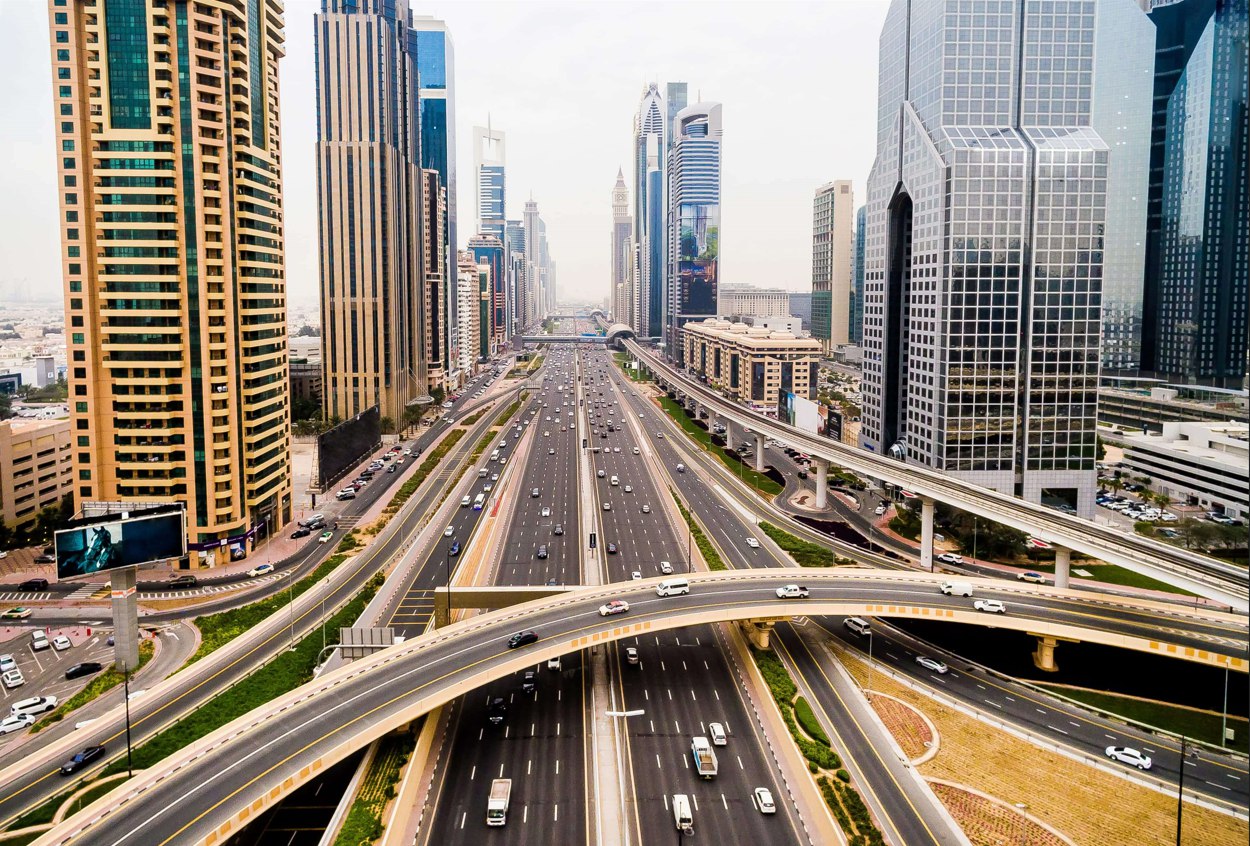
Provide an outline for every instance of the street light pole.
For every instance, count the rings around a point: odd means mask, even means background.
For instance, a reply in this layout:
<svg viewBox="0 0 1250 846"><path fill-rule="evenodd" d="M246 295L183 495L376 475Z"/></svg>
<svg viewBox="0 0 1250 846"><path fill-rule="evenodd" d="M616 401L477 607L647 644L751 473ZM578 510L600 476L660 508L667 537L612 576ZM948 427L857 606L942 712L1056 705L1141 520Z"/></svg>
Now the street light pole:
<svg viewBox="0 0 1250 846"><path fill-rule="evenodd" d="M1222 724L1221 733L1221 747L1226 746L1227 734L1228 704L1229 674L1229 660L1226 655L1223 660L1225 668L1223 695Z"/></svg>
<svg viewBox="0 0 1250 846"><path fill-rule="evenodd" d="M1188 757L1187 750L1187 736L1181 735L1181 743L1180 758L1178 772L1178 789L1176 823L1176 837L1175 842L1176 846L1181 846L1183 807L1183 797L1184 769Z"/></svg>
<svg viewBox="0 0 1250 846"><path fill-rule="evenodd" d="M125 707L126 729L127 759L128 778L133 778L132 755L131 728L129 701L129 669L127 665L123 664Z"/></svg>

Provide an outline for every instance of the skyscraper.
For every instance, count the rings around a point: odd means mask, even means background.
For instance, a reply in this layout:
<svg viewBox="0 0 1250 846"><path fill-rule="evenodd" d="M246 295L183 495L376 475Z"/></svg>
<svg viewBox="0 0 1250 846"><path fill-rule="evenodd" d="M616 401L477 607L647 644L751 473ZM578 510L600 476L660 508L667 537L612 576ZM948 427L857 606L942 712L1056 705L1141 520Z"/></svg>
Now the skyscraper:
<svg viewBox="0 0 1250 846"><path fill-rule="evenodd" d="M965 21L959 0L892 0L881 34L877 155L869 180L866 242L862 444L867 448L1036 502L1045 494L1066 499L1084 516L1093 511L1103 228L1108 151L1090 125L1096 0L1065 2L1065 24L1059 27L1035 14L1035 0L1007 0L995 4L994 23ZM959 71L960 56L995 56L975 75Z"/></svg>
<svg viewBox="0 0 1250 846"><path fill-rule="evenodd" d="M459 367L464 379L470 379L476 368L475 364L480 346L481 293L479 271L471 253L464 251L457 251L457 290L459 321L457 328L459 336L458 343Z"/></svg>
<svg viewBox="0 0 1250 846"><path fill-rule="evenodd" d="M850 343L862 347L863 339L864 289L866 225L866 206L860 206L856 212L855 221L852 284L850 299L850 309L849 332Z"/></svg>
<svg viewBox="0 0 1250 846"><path fill-rule="evenodd" d="M719 267L722 112L722 104L707 102L690 105L674 116L673 144L668 157L669 259L665 328L665 341L672 356L680 357L680 328L687 322L716 316Z"/></svg>
<svg viewBox="0 0 1250 846"><path fill-rule="evenodd" d="M660 96L657 83L650 83L644 92L634 123L634 150L635 154L633 239L637 249L638 273L636 298L639 306L634 327L638 334L657 337L661 332L666 264L666 241L667 237L664 168L666 150L664 102Z"/></svg>
<svg viewBox="0 0 1250 846"><path fill-rule="evenodd" d="M486 322L482 323L482 333L487 339L488 355L492 355L501 348L506 338L505 314L506 310L505 267L505 255L504 246L501 240L492 236L480 235L469 240L468 248L478 265L484 264L489 267L490 277L489 306Z"/></svg>
<svg viewBox="0 0 1250 846"><path fill-rule="evenodd" d="M534 326L540 318L541 266L541 243L540 220L537 203L531 198L524 205L523 219L525 250L525 282L522 292L522 327L527 328Z"/></svg>
<svg viewBox="0 0 1250 846"><path fill-rule="evenodd" d="M612 192L613 225L610 242L611 264L610 293L614 320L621 321L628 319L622 316L627 310L624 304L628 294L626 288L630 279L629 269L630 259L627 250L631 235L632 221L629 211L629 192L624 180L623 171L618 170L618 177Z"/></svg>
<svg viewBox="0 0 1250 846"><path fill-rule="evenodd" d="M836 180L817 189L813 203L812 314L812 336L821 342L824 352L828 355L835 347L849 343L850 307L853 235L852 231L853 207L852 183L848 180Z"/></svg>
<svg viewBox="0 0 1250 846"><path fill-rule="evenodd" d="M456 251L458 244L454 51L453 39L444 22L429 16L409 14L409 51L416 55L419 74L420 151L422 169L437 171L444 196L442 206L445 219L438 226L443 242L439 268L441 275L440 301L443 305L440 323L443 354L453 364L457 358L445 352L457 344ZM444 383L453 377L457 368L444 366Z"/></svg>
<svg viewBox="0 0 1250 846"><path fill-rule="evenodd" d="M507 338L511 338L520 332L520 326L524 280L525 256L525 230L523 220L507 220L505 227L505 260L507 267Z"/></svg>
<svg viewBox="0 0 1250 846"><path fill-rule="evenodd" d="M189 546L203 563L225 563L232 545L248 546L260 531L274 531L291 519L290 434L278 72L285 45L280 3L214 4L130 0L121 3L49 3L62 248L76 501L185 502ZM205 63L196 53L221 59Z"/></svg>
<svg viewBox="0 0 1250 846"><path fill-rule="evenodd" d="M422 311L424 351L428 383L431 390L459 384L456 365L458 338L448 336L448 324L454 311L450 303L456 298L454 286L448 287L447 252L447 191L437 170L422 168L421 175L423 180L422 249L424 257L423 266L425 276L422 294Z"/></svg>
<svg viewBox="0 0 1250 846"><path fill-rule="evenodd" d="M502 131L480 126L474 128L474 163L478 216L478 233L484 235L491 235L503 241L506 222L505 162L506 158L505 135Z"/></svg>
<svg viewBox="0 0 1250 846"><path fill-rule="evenodd" d="M347 419L377 404L382 416L400 422L411 402L429 395L426 306L424 252L425 237L416 62L405 30L407 3L360 3L323 0L323 11L314 16L314 38L317 67L317 159L324 400L327 416Z"/></svg>
<svg viewBox="0 0 1250 846"><path fill-rule="evenodd" d="M1250 167L1247 131L1247 0L1182 0L1174 3L1155 3L1150 15L1157 28L1157 39L1148 198L1146 280L1144 295L1143 368L1168 378L1229 387L1241 385L1247 360L1247 308L1250 261L1246 245L1250 237L1250 198L1246 181Z"/></svg>

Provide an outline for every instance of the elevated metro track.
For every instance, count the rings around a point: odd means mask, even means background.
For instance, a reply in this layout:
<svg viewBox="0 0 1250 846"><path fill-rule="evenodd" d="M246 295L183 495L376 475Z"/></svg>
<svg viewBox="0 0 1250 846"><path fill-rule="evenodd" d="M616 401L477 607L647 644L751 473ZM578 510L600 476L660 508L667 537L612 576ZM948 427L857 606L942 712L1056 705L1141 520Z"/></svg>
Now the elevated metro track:
<svg viewBox="0 0 1250 846"><path fill-rule="evenodd" d="M858 474L893 484L917 495L938 501L1066 548L1178 586L1242 612L1250 611L1250 579L1247 568L1148 538L1127 534L1109 527L954 478L927 468L891 459L797 429L736 404L710 388L692 380L634 340L621 341L666 386L685 395L718 416Z"/></svg>
<svg viewBox="0 0 1250 846"><path fill-rule="evenodd" d="M328 767L391 730L490 681L532 667L549 658L647 632L725 621L781 619L797 615L912 616L1022 630L1043 636L1093 641L1185 658L1246 672L1247 622L1239 616L1162 603L1134 602L1089 592L1032 588L990 579L971 579L979 597L1001 599L1009 606L1007 615L977 613L967 598L947 597L937 589L941 576L847 568L800 573L812 596L805 600L778 600L774 589L799 576L799 571L746 571L690 575L690 594L659 599L654 590L660 578L564 591L560 595L473 617L346 665L242 717L133 778L43 835L36 844L108 844L114 846L222 843L266 809ZM506 637L520 629L535 629L539 642L519 649L507 649ZM597 608L609 598L627 600L632 608L625 616L601 617Z"/></svg>

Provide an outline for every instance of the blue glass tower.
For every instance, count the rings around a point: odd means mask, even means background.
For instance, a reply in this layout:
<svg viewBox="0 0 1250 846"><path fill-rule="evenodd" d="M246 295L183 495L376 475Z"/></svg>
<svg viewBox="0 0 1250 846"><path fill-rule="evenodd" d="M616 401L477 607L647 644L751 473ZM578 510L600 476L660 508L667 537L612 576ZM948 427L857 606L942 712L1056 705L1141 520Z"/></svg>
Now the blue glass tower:
<svg viewBox="0 0 1250 846"><path fill-rule="evenodd" d="M849 309L849 338L852 345L861 346L863 341L864 275L864 254L866 239L866 206L862 206L856 211L855 222L852 282Z"/></svg>

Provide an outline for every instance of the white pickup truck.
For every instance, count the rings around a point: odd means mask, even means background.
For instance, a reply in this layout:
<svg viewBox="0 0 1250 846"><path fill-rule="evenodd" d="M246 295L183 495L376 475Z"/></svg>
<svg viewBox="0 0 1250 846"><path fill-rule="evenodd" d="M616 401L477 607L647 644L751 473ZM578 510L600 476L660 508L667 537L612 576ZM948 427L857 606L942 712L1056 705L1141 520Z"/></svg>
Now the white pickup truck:
<svg viewBox="0 0 1250 846"><path fill-rule="evenodd" d="M693 737L691 745L691 755L699 776L705 779L711 779L717 774L718 770L717 758L710 742L706 737Z"/></svg>
<svg viewBox="0 0 1250 846"><path fill-rule="evenodd" d="M795 584L790 584L776 588L776 596L779 598L789 599L808 598L810 593L808 588Z"/></svg>

